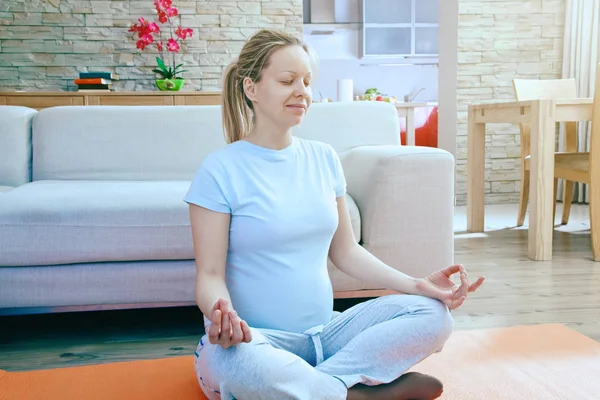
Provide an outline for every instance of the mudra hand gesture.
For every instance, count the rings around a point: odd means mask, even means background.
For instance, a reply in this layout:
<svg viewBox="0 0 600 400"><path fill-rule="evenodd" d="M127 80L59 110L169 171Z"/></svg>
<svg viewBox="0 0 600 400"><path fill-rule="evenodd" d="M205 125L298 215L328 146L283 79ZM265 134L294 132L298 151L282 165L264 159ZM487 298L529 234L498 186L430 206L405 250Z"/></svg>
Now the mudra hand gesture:
<svg viewBox="0 0 600 400"><path fill-rule="evenodd" d="M231 346L234 346L243 342L249 343L252 339L251 332L247 323L239 317L237 313L231 306L230 302L226 299L220 298L213 307L210 318L211 324L208 329L208 335L210 343L220 345L225 349Z"/></svg>
<svg viewBox="0 0 600 400"><path fill-rule="evenodd" d="M423 295L440 300L451 310L460 307L470 293L475 291L484 283L485 277L479 277L474 283L469 284L467 273L463 265L453 265L449 267L434 273L423 279L418 282L418 289ZM460 285L457 285L449 278L456 273L460 273Z"/></svg>

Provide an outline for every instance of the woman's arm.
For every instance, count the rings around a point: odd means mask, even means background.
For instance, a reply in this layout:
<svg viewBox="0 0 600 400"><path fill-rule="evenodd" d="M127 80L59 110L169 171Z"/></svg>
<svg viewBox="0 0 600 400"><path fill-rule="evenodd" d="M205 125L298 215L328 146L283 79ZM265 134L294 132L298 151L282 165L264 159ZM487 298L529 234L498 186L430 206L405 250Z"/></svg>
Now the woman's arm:
<svg viewBox="0 0 600 400"><path fill-rule="evenodd" d="M211 321L211 325L207 331L210 343L219 344L225 348L244 342L251 342L252 336L248 324L239 317L232 306L229 292L226 286L226 262L229 239L230 214L212 211L190 203L189 209L192 232L194 253L196 264L195 299L198 306L204 315Z"/></svg>
<svg viewBox="0 0 600 400"><path fill-rule="evenodd" d="M189 209L196 269L195 295L196 303L204 315L210 320L214 304L221 298L228 300L231 305L230 297L225 281L226 261L230 218L230 214L216 212L190 203Z"/></svg>
<svg viewBox="0 0 600 400"><path fill-rule="evenodd" d="M372 286L394 290L401 293L420 295L437 299L441 301L452 310L461 306L469 293L476 291L483 283L485 278L480 276L474 284L469 283L466 270L462 265L456 265L448 266L422 279L409 276L385 264L357 243L352 228L346 202L344 196L337 199L339 219L338 228L332 240L329 255L335 266L343 272ZM460 285L454 284L450 278L454 273L460 273Z"/></svg>
<svg viewBox="0 0 600 400"><path fill-rule="evenodd" d="M420 294L418 288L418 279L409 276L387 265L358 244L353 232L346 202L344 196L337 198L337 203L339 219L339 224L331 243L329 255L331 260L335 266L343 272L361 281L373 286L385 288L408 294Z"/></svg>

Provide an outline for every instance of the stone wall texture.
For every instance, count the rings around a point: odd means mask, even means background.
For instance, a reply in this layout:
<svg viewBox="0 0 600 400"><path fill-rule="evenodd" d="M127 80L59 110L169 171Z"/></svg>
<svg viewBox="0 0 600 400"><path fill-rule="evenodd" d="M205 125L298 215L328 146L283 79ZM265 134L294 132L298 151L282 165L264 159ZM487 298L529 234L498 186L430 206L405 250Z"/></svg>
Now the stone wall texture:
<svg viewBox="0 0 600 400"><path fill-rule="evenodd" d="M156 66L155 57L159 54L146 51L140 53L135 46L135 41L127 30L140 16L156 21L153 0L1 0L0 5L0 90L72 91L77 89L73 81L81 71L108 71L116 73L120 79L112 84L116 90L155 90L153 70ZM177 63L185 62L185 90L220 90L223 69L240 51L245 39L261 28L277 28L299 36L302 34L302 0L271 1L267 0L233 1L216 0L176 1L172 4L180 11L182 27L194 29L193 39L187 39L185 52L176 56Z"/></svg>
<svg viewBox="0 0 600 400"><path fill-rule="evenodd" d="M512 80L516 78L535 79L561 78L562 68L563 42L566 0L459 0L458 64L457 196L457 204L466 204L467 133L468 103L489 99L514 100ZM520 142L518 126L509 124L491 124L487 126L486 145L486 204L517 203L520 190Z"/></svg>

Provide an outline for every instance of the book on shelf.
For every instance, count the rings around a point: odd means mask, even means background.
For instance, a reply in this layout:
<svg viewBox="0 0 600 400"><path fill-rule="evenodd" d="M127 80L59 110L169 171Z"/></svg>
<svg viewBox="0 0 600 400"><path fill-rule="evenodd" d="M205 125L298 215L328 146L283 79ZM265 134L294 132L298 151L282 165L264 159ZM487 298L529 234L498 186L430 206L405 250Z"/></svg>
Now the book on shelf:
<svg viewBox="0 0 600 400"><path fill-rule="evenodd" d="M110 80L119 80L119 78L116 74L111 72L95 71L91 71L89 72L80 72L79 74L79 78L82 79L93 79L98 78Z"/></svg>
<svg viewBox="0 0 600 400"><path fill-rule="evenodd" d="M109 90L93 89L78 89L77 92L95 93L104 93L111 92L115 91L113 89Z"/></svg>
<svg viewBox="0 0 600 400"><path fill-rule="evenodd" d="M83 79L79 78L74 80L74 83L78 85L109 85L113 82L111 80L100 78L93 78Z"/></svg>
<svg viewBox="0 0 600 400"><path fill-rule="evenodd" d="M91 71L87 72L80 72L78 78L74 79L74 83L78 86L78 91L112 91L111 85L114 80L118 80L118 77L115 73L102 71Z"/></svg>
<svg viewBox="0 0 600 400"><path fill-rule="evenodd" d="M99 90L109 91L113 88L112 87L111 85L97 84L82 84L78 85L78 91L87 90L94 90L98 91Z"/></svg>

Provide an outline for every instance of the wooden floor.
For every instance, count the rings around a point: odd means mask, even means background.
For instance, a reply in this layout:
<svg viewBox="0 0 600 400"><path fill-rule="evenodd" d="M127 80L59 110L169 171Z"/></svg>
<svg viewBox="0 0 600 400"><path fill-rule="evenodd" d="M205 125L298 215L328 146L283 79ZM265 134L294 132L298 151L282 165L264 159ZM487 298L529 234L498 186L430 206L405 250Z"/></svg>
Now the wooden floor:
<svg viewBox="0 0 600 400"><path fill-rule="evenodd" d="M569 225L557 228L555 232L553 262L533 262L527 258L527 227L515 228L517 206L487 206L486 232L482 234L466 233L465 207L458 207L455 219L455 261L466 266L472 279L479 275L485 275L488 279L482 288L453 313L457 330L544 323L562 323L600 342L600 264L592 261L587 207L575 205ZM201 313L194 307L167 309L112 311L0 317L0 369L12 371L50 368L191 354L203 332ZM347 300L336 301L336 309L342 310L356 302Z"/></svg>

